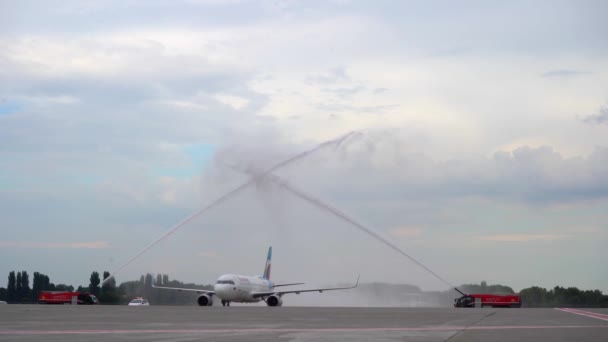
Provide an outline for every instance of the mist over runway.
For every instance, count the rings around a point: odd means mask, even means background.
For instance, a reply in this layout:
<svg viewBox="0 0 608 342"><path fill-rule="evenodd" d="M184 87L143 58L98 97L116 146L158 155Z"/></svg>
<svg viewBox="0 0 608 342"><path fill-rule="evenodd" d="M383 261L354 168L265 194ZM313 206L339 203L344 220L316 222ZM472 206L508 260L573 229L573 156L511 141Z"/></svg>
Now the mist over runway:
<svg viewBox="0 0 608 342"><path fill-rule="evenodd" d="M0 307L0 341L101 341L109 339L127 341L197 341L201 340L246 341L282 340L287 341L333 341L337 340L360 341L463 341L603 341L608 331L608 309L563 310L549 309L466 309L444 308L308 308L282 307L278 308L260 307L186 307L164 306L137 307L117 306L69 306L11 305Z"/></svg>

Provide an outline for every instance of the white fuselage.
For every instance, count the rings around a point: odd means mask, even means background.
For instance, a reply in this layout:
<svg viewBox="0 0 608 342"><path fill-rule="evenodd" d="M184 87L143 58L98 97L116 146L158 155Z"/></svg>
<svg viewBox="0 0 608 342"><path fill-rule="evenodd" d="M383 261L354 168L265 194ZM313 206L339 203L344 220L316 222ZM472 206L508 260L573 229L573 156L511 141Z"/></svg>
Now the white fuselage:
<svg viewBox="0 0 608 342"><path fill-rule="evenodd" d="M214 287L215 295L220 299L225 301L249 303L253 303L261 301L261 298L252 298L252 292L266 292L271 290L274 286L272 282L261 277L237 275L233 274L226 274L219 277Z"/></svg>

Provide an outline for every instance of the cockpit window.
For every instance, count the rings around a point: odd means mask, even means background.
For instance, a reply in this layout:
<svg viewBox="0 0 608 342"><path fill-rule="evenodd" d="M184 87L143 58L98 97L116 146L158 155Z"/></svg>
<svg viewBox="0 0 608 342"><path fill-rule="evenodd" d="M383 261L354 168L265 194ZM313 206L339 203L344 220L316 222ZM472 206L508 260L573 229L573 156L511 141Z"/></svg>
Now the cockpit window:
<svg viewBox="0 0 608 342"><path fill-rule="evenodd" d="M217 284L226 284L235 285L234 281L230 280L219 280L218 279Z"/></svg>

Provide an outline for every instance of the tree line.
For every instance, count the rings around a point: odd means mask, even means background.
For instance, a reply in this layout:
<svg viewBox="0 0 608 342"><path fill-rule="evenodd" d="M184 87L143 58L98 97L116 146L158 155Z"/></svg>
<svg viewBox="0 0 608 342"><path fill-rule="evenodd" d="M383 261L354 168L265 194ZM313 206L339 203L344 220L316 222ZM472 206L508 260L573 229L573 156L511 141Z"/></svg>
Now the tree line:
<svg viewBox="0 0 608 342"><path fill-rule="evenodd" d="M27 271L18 271L20 272L10 271L8 278L7 288L0 288L0 299L9 303L37 303L40 291L46 290L53 291L72 291L74 290L73 286L62 284L52 284L48 276L37 272L33 272L33 278L32 287L30 288L30 279Z"/></svg>
<svg viewBox="0 0 608 342"><path fill-rule="evenodd" d="M38 272L33 272L33 279L31 289L30 287L29 274L25 271L18 271L20 272L11 271L8 276L7 288L0 288L0 299L9 303L37 303L41 291L67 291L72 292L76 289L71 285L51 283L49 276ZM109 303L119 303L116 298L115 282L113 279L102 287L99 286L101 282L98 272L92 272L88 287L79 286L76 291L81 292L89 292ZM109 271L104 272L105 277L109 276Z"/></svg>
<svg viewBox="0 0 608 342"><path fill-rule="evenodd" d="M486 281L483 281L478 284L464 284L459 287L460 290L466 293L489 294L515 294L514 290L508 286L498 284L492 285L488 285Z"/></svg>
<svg viewBox="0 0 608 342"><path fill-rule="evenodd" d="M155 283L160 286L212 290L213 286L182 282L177 280L170 280L168 275L164 274L153 275L149 273L141 276L139 280L122 282L118 287L114 278L109 279L105 284L101 285L101 281L111 276L108 271L103 271L103 278L96 270L91 273L88 286L78 286L75 290L74 286L63 284L52 284L48 275L37 272L33 273L32 285L30 288L30 279L27 271L11 271L8 276L7 288L0 287L0 300L10 303L22 304L37 303L40 291L67 291L88 292L96 296L101 304L125 304L136 297L143 297L149 300L153 305L195 305L198 294L194 292L175 291L155 289L151 285Z"/></svg>
<svg viewBox="0 0 608 342"><path fill-rule="evenodd" d="M604 308L608 307L608 295L604 295L601 290L581 290L575 287L570 287L566 288L558 286L548 290L537 286L534 286L520 291L522 302L525 307L600 307Z"/></svg>

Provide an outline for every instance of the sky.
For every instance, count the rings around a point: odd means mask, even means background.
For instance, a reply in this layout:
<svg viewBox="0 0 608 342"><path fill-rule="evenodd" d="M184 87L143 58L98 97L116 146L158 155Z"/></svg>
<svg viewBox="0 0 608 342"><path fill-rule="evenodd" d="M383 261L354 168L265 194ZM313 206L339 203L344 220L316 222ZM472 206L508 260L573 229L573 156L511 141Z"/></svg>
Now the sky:
<svg viewBox="0 0 608 342"><path fill-rule="evenodd" d="M608 29L606 1L248 1L244 0L122 1L0 1L0 286L5 286L10 270L45 273L53 282L87 286L91 271L114 271L180 220L248 179L248 172L260 172L298 153L352 131L361 133L294 162L274 172L289 184L333 206L382 235L453 284L486 282L515 288L567 286L608 291L608 109ZM447 290L446 285L408 260L343 221L268 180L259 181L183 227L117 274L118 282L136 279L143 273L163 273L187 282L212 283L221 273L261 274L268 245L274 246L273 277L277 281L305 281L312 285L354 281L359 273L363 282L409 283L427 290Z"/></svg>

